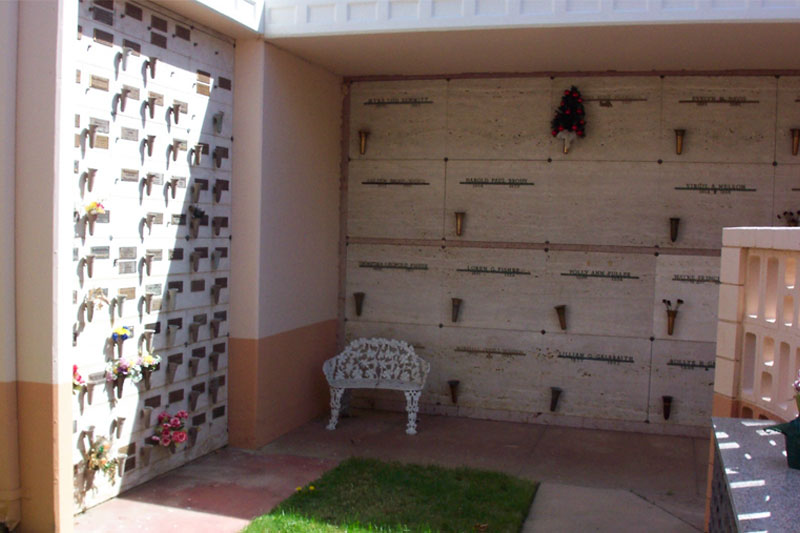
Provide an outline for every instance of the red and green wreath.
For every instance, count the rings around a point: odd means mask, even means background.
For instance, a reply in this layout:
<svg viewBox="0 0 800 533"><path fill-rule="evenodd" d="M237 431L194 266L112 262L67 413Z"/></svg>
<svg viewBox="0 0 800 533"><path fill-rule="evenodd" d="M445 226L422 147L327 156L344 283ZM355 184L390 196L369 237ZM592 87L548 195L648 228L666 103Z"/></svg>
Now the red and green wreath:
<svg viewBox="0 0 800 533"><path fill-rule="evenodd" d="M562 99L554 117L551 122L551 134L555 137L564 140L564 152L567 153L570 144L574 139L585 136L585 132L586 120L582 97L577 87L573 86L563 92Z"/></svg>

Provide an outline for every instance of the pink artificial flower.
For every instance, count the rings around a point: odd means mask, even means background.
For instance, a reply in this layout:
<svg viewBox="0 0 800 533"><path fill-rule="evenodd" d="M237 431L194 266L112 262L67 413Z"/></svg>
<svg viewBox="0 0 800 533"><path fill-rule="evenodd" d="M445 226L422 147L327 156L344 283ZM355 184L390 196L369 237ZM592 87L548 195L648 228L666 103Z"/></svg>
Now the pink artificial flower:
<svg viewBox="0 0 800 533"><path fill-rule="evenodd" d="M170 424L173 428L177 428L180 427L182 423L179 417L174 417L170 420Z"/></svg>
<svg viewBox="0 0 800 533"><path fill-rule="evenodd" d="M163 446L168 446L171 444L171 440L169 435L162 435L161 439L160 440L160 444Z"/></svg>
<svg viewBox="0 0 800 533"><path fill-rule="evenodd" d="M152 435L154 436L151 436L151 440L156 441L156 442L160 441L160 437L156 435Z"/></svg>
<svg viewBox="0 0 800 533"><path fill-rule="evenodd" d="M165 426L164 426L161 432L162 435L168 435L171 433L171 429L169 427Z"/></svg>
<svg viewBox="0 0 800 533"><path fill-rule="evenodd" d="M176 412L176 416L180 418L188 418L188 412L184 410L183 410Z"/></svg>
<svg viewBox="0 0 800 533"><path fill-rule="evenodd" d="M159 414L158 418L158 422L160 423L169 418L170 416L166 411Z"/></svg>
<svg viewBox="0 0 800 533"><path fill-rule="evenodd" d="M177 443L182 443L186 441L187 439L187 433L183 431L175 431L172 436L172 439Z"/></svg>

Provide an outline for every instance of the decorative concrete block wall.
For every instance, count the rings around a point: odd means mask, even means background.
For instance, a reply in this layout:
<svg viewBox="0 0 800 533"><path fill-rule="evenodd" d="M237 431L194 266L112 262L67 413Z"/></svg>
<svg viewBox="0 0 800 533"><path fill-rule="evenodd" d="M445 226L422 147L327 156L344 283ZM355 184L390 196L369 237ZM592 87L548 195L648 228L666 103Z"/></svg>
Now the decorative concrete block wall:
<svg viewBox="0 0 800 533"><path fill-rule="evenodd" d="M737 416L789 420L797 416L793 385L800 367L800 336L797 325L800 296L797 283L800 260L800 229L732 228L724 231L721 270L714 409L717 416Z"/></svg>
<svg viewBox="0 0 800 533"><path fill-rule="evenodd" d="M63 181L74 190L75 232L73 256L75 279L71 305L75 313L73 361L85 383L74 395L74 420L75 510L84 509L227 443L228 282L230 237L231 192L233 41L147 3L106 0L82 1L75 43L79 50L74 82L74 176ZM120 387L106 378L107 365L123 357L135 359L149 351L162 357L160 366L138 384L126 378ZM189 413L184 425L188 437L173 453L152 441L160 412L175 414L183 409ZM109 459L119 459L115 484L87 467L87 453L99 436L110 439ZM113 330L125 326L131 337L117 344L112 338ZM100 202L105 210L95 217L86 211L93 202Z"/></svg>
<svg viewBox="0 0 800 533"><path fill-rule="evenodd" d="M378 335L409 340L432 365L422 411L502 419L704 435L711 415L722 231L723 226L784 224L776 215L797 207L798 159L791 155L790 115L799 109L798 79L786 77L619 77L438 79L405 81L358 81L350 85L349 145L345 309L347 338ZM587 115L587 135L563 154L562 143L551 136L549 124L564 90L574 84L581 90ZM388 393L361 393L358 403L402 409L402 400ZM459 380L458 403L452 403L448 381ZM562 330L555 307L565 305L566 328ZM562 389L558 403L551 412L551 388ZM365 293L360 316L356 311L354 293ZM682 302L670 326L665 299L673 309ZM675 130L685 130L679 155ZM453 299L461 301L455 317Z"/></svg>

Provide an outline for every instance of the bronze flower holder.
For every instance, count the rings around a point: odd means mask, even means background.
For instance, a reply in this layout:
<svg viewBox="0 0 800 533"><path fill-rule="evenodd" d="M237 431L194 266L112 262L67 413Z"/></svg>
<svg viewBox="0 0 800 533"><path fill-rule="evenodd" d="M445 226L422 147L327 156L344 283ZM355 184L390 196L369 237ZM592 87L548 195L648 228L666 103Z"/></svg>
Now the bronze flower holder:
<svg viewBox="0 0 800 533"><path fill-rule="evenodd" d="M667 420L670 418L671 413L671 409L673 398L672 396L667 395L663 396L662 395L663 415L664 419Z"/></svg>
<svg viewBox="0 0 800 533"><path fill-rule="evenodd" d="M683 146L686 129L676 129L674 130L676 142L676 154L681 155L683 150Z"/></svg>
<svg viewBox="0 0 800 533"><path fill-rule="evenodd" d="M365 297L365 292L355 292L353 294L355 305L356 316L361 316L363 309L363 305Z"/></svg>
<svg viewBox="0 0 800 533"><path fill-rule="evenodd" d="M566 314L566 305L558 305L554 307L554 308L557 313L558 318L561 331L567 329Z"/></svg>
<svg viewBox="0 0 800 533"><path fill-rule="evenodd" d="M551 387L550 410L552 413L556 410L560 397L561 393L563 392L561 388L557 387Z"/></svg>
<svg viewBox="0 0 800 533"><path fill-rule="evenodd" d="M455 212L456 224L456 235L461 236L463 232L465 212Z"/></svg>
<svg viewBox="0 0 800 533"><path fill-rule="evenodd" d="M451 322L458 322L461 307L463 300L459 298L451 298Z"/></svg>
<svg viewBox="0 0 800 533"><path fill-rule="evenodd" d="M452 404L457 404L458 400L458 389L460 384L460 380L450 380L447 382L449 387L451 398Z"/></svg>
<svg viewBox="0 0 800 533"><path fill-rule="evenodd" d="M358 135L359 133L359 152L361 155L365 155L367 147L367 140L370 134L369 130L359 130Z"/></svg>
<svg viewBox="0 0 800 533"><path fill-rule="evenodd" d="M797 156L800 149L800 129L796 128L791 129L792 143L792 155Z"/></svg>
<svg viewBox="0 0 800 533"><path fill-rule="evenodd" d="M676 217L669 218L670 224L670 238L671 242L676 242L678 235L679 226L680 222L680 218Z"/></svg>

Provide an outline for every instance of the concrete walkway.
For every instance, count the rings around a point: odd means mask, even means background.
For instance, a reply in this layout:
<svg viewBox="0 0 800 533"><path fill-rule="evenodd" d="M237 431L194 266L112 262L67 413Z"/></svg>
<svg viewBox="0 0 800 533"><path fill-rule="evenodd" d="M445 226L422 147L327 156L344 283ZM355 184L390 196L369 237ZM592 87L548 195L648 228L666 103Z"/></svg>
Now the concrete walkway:
<svg viewBox="0 0 800 533"><path fill-rule="evenodd" d="M695 533L697 528L629 491L614 489L591 488L547 482L543 482L540 486L528 517L521 533L583 532L624 532Z"/></svg>
<svg viewBox="0 0 800 533"><path fill-rule="evenodd" d="M542 482L524 532L621 531L674 532L702 531L709 441L704 439L593 430L434 416L421 417L419 435L405 435L404 414L365 410L342 420L336 432L325 431L325 419L313 420L254 453L228 448L178 469L76 517L76 533L96 532L169 531L170 523L184 530L238 532L248 519L264 513L294 491L294 487L308 483L346 457L359 456L407 462L462 466L500 471Z"/></svg>

